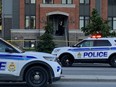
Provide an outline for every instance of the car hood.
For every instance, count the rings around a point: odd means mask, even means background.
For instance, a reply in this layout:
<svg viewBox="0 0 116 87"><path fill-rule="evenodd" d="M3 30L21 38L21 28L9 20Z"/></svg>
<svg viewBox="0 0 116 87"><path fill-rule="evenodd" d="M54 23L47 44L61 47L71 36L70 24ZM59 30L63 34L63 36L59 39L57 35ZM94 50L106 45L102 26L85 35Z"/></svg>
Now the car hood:
<svg viewBox="0 0 116 87"><path fill-rule="evenodd" d="M25 55L34 57L39 58L43 58L43 56L45 56L54 57L52 56L56 57L53 55L48 53L40 52L36 52L29 51L22 53Z"/></svg>

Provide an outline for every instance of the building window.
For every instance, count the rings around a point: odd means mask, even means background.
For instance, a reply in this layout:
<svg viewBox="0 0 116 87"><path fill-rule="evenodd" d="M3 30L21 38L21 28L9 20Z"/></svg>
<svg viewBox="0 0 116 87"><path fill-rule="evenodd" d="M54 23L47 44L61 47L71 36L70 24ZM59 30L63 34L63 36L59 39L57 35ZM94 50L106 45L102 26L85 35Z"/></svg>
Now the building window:
<svg viewBox="0 0 116 87"><path fill-rule="evenodd" d="M108 5L116 5L116 0L108 0Z"/></svg>
<svg viewBox="0 0 116 87"><path fill-rule="evenodd" d="M116 29L116 17L114 18L113 19L113 29Z"/></svg>
<svg viewBox="0 0 116 87"><path fill-rule="evenodd" d="M31 0L31 4L35 4L36 2L36 0Z"/></svg>
<svg viewBox="0 0 116 87"><path fill-rule="evenodd" d="M36 44L36 41L33 39L25 39L24 42L24 47L27 48L35 48Z"/></svg>
<svg viewBox="0 0 116 87"><path fill-rule="evenodd" d="M30 28L29 27L29 16L26 16L25 25L26 29Z"/></svg>
<svg viewBox="0 0 116 87"><path fill-rule="evenodd" d="M25 3L28 4L35 4L36 2L36 0L25 0Z"/></svg>
<svg viewBox="0 0 116 87"><path fill-rule="evenodd" d="M72 4L74 2L71 0L62 0L62 4Z"/></svg>
<svg viewBox="0 0 116 87"><path fill-rule="evenodd" d="M90 17L80 16L80 30L83 26L84 28L89 22L89 18Z"/></svg>
<svg viewBox="0 0 116 87"><path fill-rule="evenodd" d="M0 13L0 32L2 29L2 18Z"/></svg>
<svg viewBox="0 0 116 87"><path fill-rule="evenodd" d="M80 0L80 4L89 4L90 2L90 0Z"/></svg>
<svg viewBox="0 0 116 87"><path fill-rule="evenodd" d="M112 30L116 30L116 17L109 17L108 19L109 23L109 27L110 26Z"/></svg>
<svg viewBox="0 0 116 87"><path fill-rule="evenodd" d="M30 0L25 0L25 3L28 4L30 3Z"/></svg>
<svg viewBox="0 0 116 87"><path fill-rule="evenodd" d="M43 3L46 4L53 4L53 0L43 0Z"/></svg>
<svg viewBox="0 0 116 87"><path fill-rule="evenodd" d="M28 29L35 29L35 16L26 16L25 23L25 28Z"/></svg>

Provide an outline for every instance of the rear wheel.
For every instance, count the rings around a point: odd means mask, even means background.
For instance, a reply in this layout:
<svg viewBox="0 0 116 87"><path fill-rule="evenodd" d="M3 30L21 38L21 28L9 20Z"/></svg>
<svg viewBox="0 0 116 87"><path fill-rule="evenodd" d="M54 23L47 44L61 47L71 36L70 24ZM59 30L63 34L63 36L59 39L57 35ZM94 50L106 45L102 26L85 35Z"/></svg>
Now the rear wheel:
<svg viewBox="0 0 116 87"><path fill-rule="evenodd" d="M25 76L26 81L29 86L32 87L43 87L47 85L48 79L48 74L46 70L42 67L38 66L34 66L36 67L31 67L27 72Z"/></svg>
<svg viewBox="0 0 116 87"><path fill-rule="evenodd" d="M67 54L68 55L63 55L61 58L61 62L62 66L67 67L68 67L72 66L73 62L73 59L71 55Z"/></svg>
<svg viewBox="0 0 116 87"><path fill-rule="evenodd" d="M116 55L112 56L112 58L110 60L110 64L112 67L116 67Z"/></svg>

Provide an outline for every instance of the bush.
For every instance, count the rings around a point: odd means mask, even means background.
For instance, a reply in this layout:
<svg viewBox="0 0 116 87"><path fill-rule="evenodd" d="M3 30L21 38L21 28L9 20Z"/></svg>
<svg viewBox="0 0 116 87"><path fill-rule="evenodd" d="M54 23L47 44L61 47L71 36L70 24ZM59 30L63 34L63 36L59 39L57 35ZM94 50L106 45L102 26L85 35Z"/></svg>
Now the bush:
<svg viewBox="0 0 116 87"><path fill-rule="evenodd" d="M53 35L53 29L50 23L47 23L44 29L45 29L45 33L41 36L39 37L39 41L37 47L37 51L42 52L46 52L51 53L51 52L55 47L55 43L53 42L53 38L52 33Z"/></svg>

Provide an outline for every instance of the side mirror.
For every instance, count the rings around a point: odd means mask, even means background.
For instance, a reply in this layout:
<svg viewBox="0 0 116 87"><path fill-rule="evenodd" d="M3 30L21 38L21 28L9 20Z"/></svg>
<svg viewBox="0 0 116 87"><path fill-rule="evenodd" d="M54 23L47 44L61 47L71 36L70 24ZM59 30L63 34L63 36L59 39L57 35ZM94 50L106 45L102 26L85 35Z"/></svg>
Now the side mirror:
<svg viewBox="0 0 116 87"><path fill-rule="evenodd" d="M6 47L5 52L13 53L13 49L11 48L7 48Z"/></svg>

